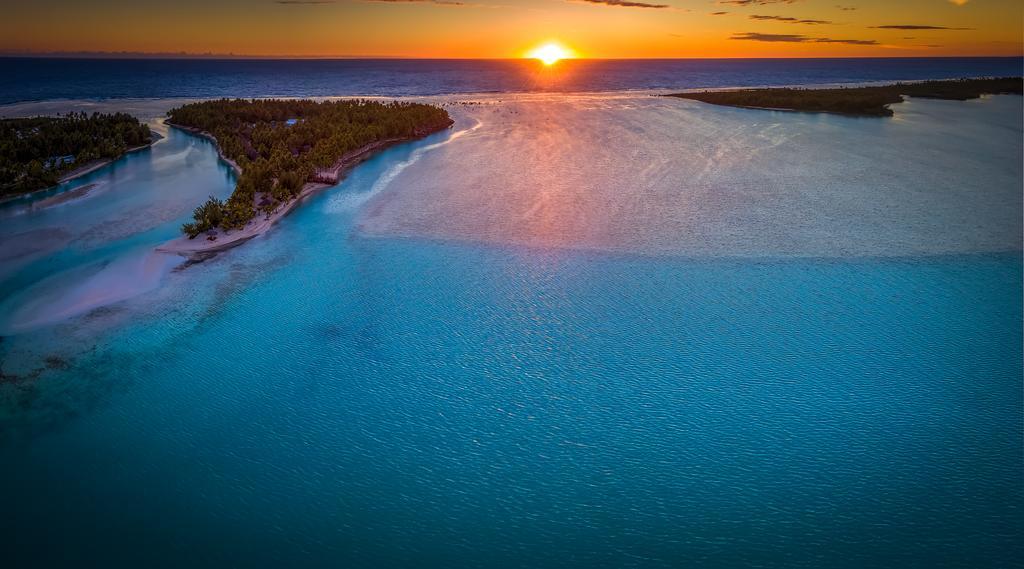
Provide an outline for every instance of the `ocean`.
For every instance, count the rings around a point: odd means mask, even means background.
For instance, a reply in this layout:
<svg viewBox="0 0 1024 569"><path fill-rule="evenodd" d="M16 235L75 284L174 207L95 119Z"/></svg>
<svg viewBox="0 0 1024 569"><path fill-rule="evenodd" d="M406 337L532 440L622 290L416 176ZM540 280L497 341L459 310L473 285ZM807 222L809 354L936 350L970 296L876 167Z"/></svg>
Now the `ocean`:
<svg viewBox="0 0 1024 569"><path fill-rule="evenodd" d="M644 89L761 84L808 84L1014 73L1021 60L637 62L579 62L578 88L529 88L522 76L464 70L525 68L516 62L49 61L0 91L0 114L129 108L167 136L152 147L35 198L0 204L0 518L6 566L261 567L1017 567L1024 558L1024 474L1022 191L1024 105L1020 96L994 96L972 101L907 100L887 119L732 109L652 95ZM453 129L382 152L298 208L268 234L197 265L154 253L207 195L228 196L235 179L208 142L156 122L181 97L348 94L421 96L450 110ZM85 187L90 191L61 205L40 204L43 199ZM148 68L154 75L134 81L127 70Z"/></svg>
<svg viewBox="0 0 1024 569"><path fill-rule="evenodd" d="M546 68L531 60L283 60L219 59L76 59L0 57L0 75L6 79L0 87L0 104L56 99L276 97L371 96L421 96L460 93L574 92L798 85L956 78L982 76L1019 76L1024 70L1024 59L1011 57L957 58L771 59L608 60L563 60L553 69Z"/></svg>

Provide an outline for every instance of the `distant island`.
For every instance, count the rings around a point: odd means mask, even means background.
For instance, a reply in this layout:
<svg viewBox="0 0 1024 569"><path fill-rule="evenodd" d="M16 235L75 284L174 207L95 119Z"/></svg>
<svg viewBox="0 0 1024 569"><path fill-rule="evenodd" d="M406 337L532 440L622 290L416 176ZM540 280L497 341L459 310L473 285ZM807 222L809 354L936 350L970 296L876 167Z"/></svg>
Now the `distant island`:
<svg viewBox="0 0 1024 569"><path fill-rule="evenodd" d="M148 127L129 114L72 113L63 116L10 119L0 119L0 199L44 189L85 174L111 162L128 152L145 148L158 138Z"/></svg>
<svg viewBox="0 0 1024 569"><path fill-rule="evenodd" d="M438 107L419 103L348 100L339 101L222 99L189 104L170 110L166 124L215 140L221 157L239 174L237 184L231 196L223 201L213 197L194 210L193 221L181 226L187 238L164 245L159 250L188 254L223 249L260 234L287 212L305 195L338 181L345 171L374 153L391 145L420 138L448 127L454 123L446 111ZM207 236L202 242L188 243L204 232Z"/></svg>
<svg viewBox="0 0 1024 569"><path fill-rule="evenodd" d="M695 100L711 104L753 109L835 113L844 115L882 117L892 116L893 112L887 105L903 102L903 96L953 100L965 100L977 98L986 94L1022 94L1022 77L1006 77L1001 78L946 80L844 88L769 88L678 93L668 96Z"/></svg>

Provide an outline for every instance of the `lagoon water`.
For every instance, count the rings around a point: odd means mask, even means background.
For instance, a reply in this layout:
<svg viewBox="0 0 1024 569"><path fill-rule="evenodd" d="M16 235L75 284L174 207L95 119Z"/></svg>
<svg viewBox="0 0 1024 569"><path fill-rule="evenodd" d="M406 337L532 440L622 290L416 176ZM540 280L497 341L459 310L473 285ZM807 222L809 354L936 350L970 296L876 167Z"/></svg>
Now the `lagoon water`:
<svg viewBox="0 0 1024 569"><path fill-rule="evenodd" d="M1022 421L1021 98L992 97L970 103L909 100L892 120L746 111L634 94L516 95L441 97L457 121L454 130L384 152L299 208L267 236L192 267L150 255L204 196L229 194L233 180L208 143L172 130L164 142L64 187L96 186L83 197L33 211L32 201L0 206L0 318L4 380L0 387L0 497L6 563L161 566L814 567L1013 567L1023 556ZM170 101L129 102L155 118Z"/></svg>

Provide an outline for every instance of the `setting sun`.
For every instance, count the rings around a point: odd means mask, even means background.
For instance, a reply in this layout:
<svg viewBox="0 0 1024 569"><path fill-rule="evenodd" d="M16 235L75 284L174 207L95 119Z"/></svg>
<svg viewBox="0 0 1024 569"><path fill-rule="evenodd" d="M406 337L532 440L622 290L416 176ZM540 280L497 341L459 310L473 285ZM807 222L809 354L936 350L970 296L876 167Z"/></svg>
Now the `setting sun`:
<svg viewBox="0 0 1024 569"><path fill-rule="evenodd" d="M537 59L541 61L546 65L551 65L561 60L575 57L574 53L556 42L549 42L535 48L526 54L527 58Z"/></svg>

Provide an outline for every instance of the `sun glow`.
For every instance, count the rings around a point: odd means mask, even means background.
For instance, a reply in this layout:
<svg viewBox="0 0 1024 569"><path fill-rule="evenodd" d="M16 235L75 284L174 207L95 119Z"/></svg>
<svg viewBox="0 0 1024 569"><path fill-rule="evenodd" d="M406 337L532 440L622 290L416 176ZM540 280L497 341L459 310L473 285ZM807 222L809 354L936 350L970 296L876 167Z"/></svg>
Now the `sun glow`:
<svg viewBox="0 0 1024 569"><path fill-rule="evenodd" d="M574 53L570 50L555 42L549 42L537 47L526 53L525 57L539 60L549 66L561 60L575 57Z"/></svg>

